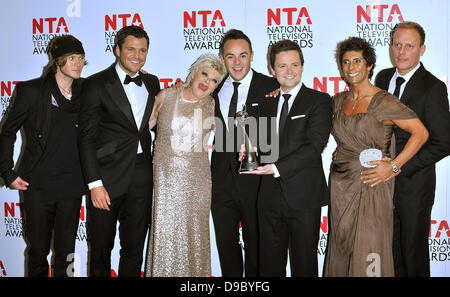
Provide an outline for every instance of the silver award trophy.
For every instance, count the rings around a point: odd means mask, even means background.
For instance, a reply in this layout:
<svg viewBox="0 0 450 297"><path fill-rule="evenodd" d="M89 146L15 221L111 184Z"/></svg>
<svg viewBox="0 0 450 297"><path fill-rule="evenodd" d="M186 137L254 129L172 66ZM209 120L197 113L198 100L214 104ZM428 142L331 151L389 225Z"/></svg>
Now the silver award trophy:
<svg viewBox="0 0 450 297"><path fill-rule="evenodd" d="M259 159L257 154L254 150L254 148L246 131L245 127L247 120L249 116L246 110L246 106L243 106L243 110L236 113L236 118L235 116L237 126L238 126L242 129L242 133L244 140L243 144L244 144L246 154L240 163L239 172L251 171L256 170L259 165L260 167Z"/></svg>

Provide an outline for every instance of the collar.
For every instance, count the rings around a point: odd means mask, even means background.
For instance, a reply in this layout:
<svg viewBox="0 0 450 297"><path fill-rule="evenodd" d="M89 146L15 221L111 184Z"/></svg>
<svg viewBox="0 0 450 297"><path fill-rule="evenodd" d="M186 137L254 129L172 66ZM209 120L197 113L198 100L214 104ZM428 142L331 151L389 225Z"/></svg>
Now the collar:
<svg viewBox="0 0 450 297"><path fill-rule="evenodd" d="M126 75L128 75L119 65L118 61L115 66L115 69L119 77L121 83L124 84L124 82ZM137 72L132 78L133 78L139 75L141 73Z"/></svg>
<svg viewBox="0 0 450 297"><path fill-rule="evenodd" d="M237 82L240 82L242 86L244 86L249 87L251 83L253 75L253 71L251 68L247 75L241 80ZM233 81L234 82L236 81L232 79L229 75L225 82L230 85L232 85Z"/></svg>
<svg viewBox="0 0 450 297"><path fill-rule="evenodd" d="M398 77L403 77L405 80L405 86L406 84L414 74L420 67L421 66L421 62L419 62L414 69L413 69L407 73L407 74L403 76L398 73L398 69L396 68L395 74L393 78L394 80Z"/></svg>
<svg viewBox="0 0 450 297"><path fill-rule="evenodd" d="M280 99L283 94L290 94L291 96L289 100L294 99L295 99L302 86L302 82L300 80L299 84L288 92L283 92L282 88L280 86Z"/></svg>

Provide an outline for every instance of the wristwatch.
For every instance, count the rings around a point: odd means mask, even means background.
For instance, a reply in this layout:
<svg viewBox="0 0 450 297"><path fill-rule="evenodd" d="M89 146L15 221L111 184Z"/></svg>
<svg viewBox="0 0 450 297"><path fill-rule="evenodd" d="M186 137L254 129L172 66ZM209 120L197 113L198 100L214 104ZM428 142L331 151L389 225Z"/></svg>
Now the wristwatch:
<svg viewBox="0 0 450 297"><path fill-rule="evenodd" d="M394 173L398 173L399 172L399 168L397 166L394 162L394 161L391 160L390 163L392 168L392 172Z"/></svg>

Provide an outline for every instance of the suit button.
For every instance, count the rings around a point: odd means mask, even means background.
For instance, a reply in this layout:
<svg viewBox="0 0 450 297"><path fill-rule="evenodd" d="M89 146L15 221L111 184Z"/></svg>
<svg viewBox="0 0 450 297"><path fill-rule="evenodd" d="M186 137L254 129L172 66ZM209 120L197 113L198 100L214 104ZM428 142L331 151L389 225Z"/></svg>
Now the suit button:
<svg viewBox="0 0 450 297"><path fill-rule="evenodd" d="M42 134L38 134L37 136L39 140L40 139L42 138Z"/></svg>

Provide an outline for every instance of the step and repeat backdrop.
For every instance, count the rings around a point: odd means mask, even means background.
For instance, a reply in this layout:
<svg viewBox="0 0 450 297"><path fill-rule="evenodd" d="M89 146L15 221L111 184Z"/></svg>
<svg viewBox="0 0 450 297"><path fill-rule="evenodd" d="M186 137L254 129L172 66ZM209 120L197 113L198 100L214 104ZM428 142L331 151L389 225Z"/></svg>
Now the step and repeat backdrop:
<svg viewBox="0 0 450 297"><path fill-rule="evenodd" d="M4 0L0 11L2 48L0 56L0 82L1 88L0 113L4 116L16 84L41 75L43 66L47 63L46 46L53 37L70 33L82 41L89 64L84 68L82 76L86 77L107 67L114 62L113 48L115 33L124 26L135 25L143 27L150 36L149 54L144 69L158 76L163 89L180 79L185 79L190 65L200 55L207 52L218 54L220 39L228 29L235 28L243 30L251 39L254 52L252 67L257 71L268 74L266 59L267 47L281 39L290 39L299 43L303 50L305 61L302 81L308 86L331 95L344 90L346 85L339 75L334 56L336 44L350 36L363 37L375 46L377 55L375 74L380 70L392 66L389 56L389 33L396 23L412 20L420 23L426 31L426 51L422 59L426 68L448 85L450 39L448 29L450 25L448 0L421 1L417 0L336 1L330 0L280 0L176 1L136 0L132 1L102 0L91 1L83 0ZM18 192L4 187L4 182L0 181L0 252L0 276L6 277L23 276L26 245L23 238L21 203ZM448 223L450 216L450 189L447 185L450 178L450 158L448 157L436 165L437 177L436 197L430 224L429 247L432 276L450 276L450 229ZM68 259L75 276L86 276L88 260L85 199L83 199L76 242L76 253ZM327 206L322 211L321 234L317 250L319 266L323 263L328 231ZM221 276L215 241L213 226L211 221L212 276ZM336 145L332 136L323 154L324 168L328 176L331 155ZM112 258L112 276L116 275L119 256L119 242L117 238ZM15 147L14 161L19 160L22 141L19 132Z"/></svg>

